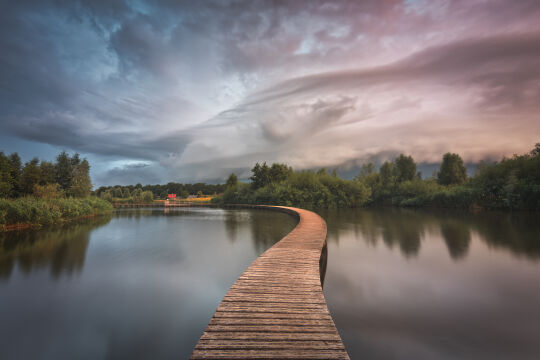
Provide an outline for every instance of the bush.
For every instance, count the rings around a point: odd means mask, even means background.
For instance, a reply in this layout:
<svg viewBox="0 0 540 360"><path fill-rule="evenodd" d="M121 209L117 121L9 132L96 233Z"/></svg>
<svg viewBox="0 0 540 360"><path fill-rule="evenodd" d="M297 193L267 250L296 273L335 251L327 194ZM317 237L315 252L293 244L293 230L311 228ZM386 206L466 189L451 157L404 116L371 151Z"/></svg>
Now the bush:
<svg viewBox="0 0 540 360"><path fill-rule="evenodd" d="M23 197L16 199L0 199L0 225L4 226L6 225L24 223L28 224L43 225L55 223L86 216L108 213L113 211L112 205L107 201L93 197L83 198L47 198Z"/></svg>
<svg viewBox="0 0 540 360"><path fill-rule="evenodd" d="M64 196L63 192L58 184L53 184L39 185L35 184L33 188L33 195L39 198L48 198L50 199L55 198L59 198Z"/></svg>
<svg viewBox="0 0 540 360"><path fill-rule="evenodd" d="M279 182L272 182L256 189L249 184L238 183L233 186L228 187L223 195L212 200L213 203L243 204L262 204L292 206L307 208L352 207L362 206L368 200L370 192L365 185L357 181L345 180L325 173L301 172L294 172L285 179Z"/></svg>

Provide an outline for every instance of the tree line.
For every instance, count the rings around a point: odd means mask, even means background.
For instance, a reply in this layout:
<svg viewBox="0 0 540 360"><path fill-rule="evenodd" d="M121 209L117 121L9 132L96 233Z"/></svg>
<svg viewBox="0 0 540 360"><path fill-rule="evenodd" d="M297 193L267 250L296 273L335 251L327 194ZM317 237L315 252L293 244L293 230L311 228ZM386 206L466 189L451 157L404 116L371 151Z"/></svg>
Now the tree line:
<svg viewBox="0 0 540 360"><path fill-rule="evenodd" d="M204 183L186 184L171 182L163 185L144 185L140 184L123 186L118 185L114 186L104 186L100 187L94 191L95 195L110 201L114 199L120 199L146 202L155 199L167 199L168 194L175 194L180 198L185 198L191 195L209 195L221 193L225 190L225 184L208 184Z"/></svg>
<svg viewBox="0 0 540 360"><path fill-rule="evenodd" d="M540 143L527 154L504 158L499 162L488 163L484 162L480 163L473 177L469 177L463 160L457 153L447 153L443 155L439 171L430 178L424 179L421 173L417 171L417 165L412 156L401 154L392 161L386 161L377 169L373 163L364 164L359 174L352 181L339 178L335 171L328 173L325 168L317 171L295 171L287 164L275 163L271 165L256 163L252 170L251 183L240 183L234 173L230 175L225 185L225 193L213 201L221 203L273 204L313 208L344 207L354 207L370 205L386 205L416 207L425 206L463 208L479 207L493 209L540 209Z"/></svg>
<svg viewBox="0 0 540 360"><path fill-rule="evenodd" d="M15 152L8 156L0 151L0 198L17 198L28 195L35 195L39 197L58 197L63 196L76 197L80 198L89 196L92 188L92 184L89 176L90 166L89 162L85 159L81 159L79 154L70 155L64 151L56 157L55 162L41 161L36 157L27 162L23 166L20 156Z"/></svg>
<svg viewBox="0 0 540 360"><path fill-rule="evenodd" d="M242 183L238 181L237 177L234 173L230 175L226 183L223 195L212 200L217 203L271 204L275 205L296 206L306 208L351 207L363 206L369 198L369 189L363 184L357 181L340 179L335 172L328 173L324 168L316 172L310 171L294 171L290 166L280 163L275 163L271 165L256 163L252 170L251 183Z"/></svg>

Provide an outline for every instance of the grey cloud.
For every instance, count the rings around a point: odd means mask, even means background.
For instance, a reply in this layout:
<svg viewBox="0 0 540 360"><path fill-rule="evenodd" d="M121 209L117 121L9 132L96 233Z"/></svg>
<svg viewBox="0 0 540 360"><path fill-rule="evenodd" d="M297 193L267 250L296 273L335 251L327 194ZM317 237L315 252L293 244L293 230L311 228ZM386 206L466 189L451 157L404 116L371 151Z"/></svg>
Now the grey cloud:
<svg viewBox="0 0 540 360"><path fill-rule="evenodd" d="M101 185L128 185L138 182L142 184L155 184L162 183L166 180L167 170L161 166L151 163L138 163L134 164L130 164L120 167L116 167L96 176L95 181Z"/></svg>
<svg viewBox="0 0 540 360"><path fill-rule="evenodd" d="M455 101L462 112L455 124L465 129L478 113L499 127L499 133L512 132L522 139L529 135L516 131L518 125L534 127L533 117L540 106L540 43L539 28L540 2L531 0L512 2L497 0L487 2L453 1L406 2L398 0L384 1L167 1L46 0L12 2L4 6L0 18L0 128L3 134L118 159L147 160L156 164L173 163L174 174L185 178L218 179L231 170L245 172L255 160L290 161L299 167L341 163L346 160L389 151L389 141L398 143L392 151L404 150L412 140L426 153L440 151L417 126L418 119L443 122L443 106ZM496 120L511 113L517 125L508 131L509 124ZM388 135L376 144L374 136ZM404 128L390 128L397 123Z"/></svg>
<svg viewBox="0 0 540 360"><path fill-rule="evenodd" d="M468 39L426 49L405 59L389 65L368 69L340 71L312 75L289 80L253 95L244 106L274 101L288 97L325 91L365 88L381 84L396 84L404 82L418 82L428 80L439 85L458 86L475 84L486 85L486 94L493 83L500 87L521 88L520 94L529 90L525 85L530 84L540 78L540 34L536 33L508 35L488 38ZM507 100L512 100L516 96L509 96Z"/></svg>

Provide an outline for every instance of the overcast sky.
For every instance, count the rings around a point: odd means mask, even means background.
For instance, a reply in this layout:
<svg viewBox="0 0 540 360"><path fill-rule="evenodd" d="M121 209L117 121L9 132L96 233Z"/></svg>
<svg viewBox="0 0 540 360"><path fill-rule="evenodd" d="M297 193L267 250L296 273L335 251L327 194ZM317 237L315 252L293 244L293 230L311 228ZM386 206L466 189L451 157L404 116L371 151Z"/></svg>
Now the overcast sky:
<svg viewBox="0 0 540 360"><path fill-rule="evenodd" d="M446 151L459 152L468 163L529 151L540 138L540 0L366 1L201 1L21 0L3 2L0 8L0 149L7 153L18 151L25 161L36 155L50 161L60 150L77 151L90 160L94 185L204 181L219 181L233 171L245 178L255 161L285 162L296 168L353 167L365 161L380 162L402 152L413 156L419 162L436 163Z"/></svg>

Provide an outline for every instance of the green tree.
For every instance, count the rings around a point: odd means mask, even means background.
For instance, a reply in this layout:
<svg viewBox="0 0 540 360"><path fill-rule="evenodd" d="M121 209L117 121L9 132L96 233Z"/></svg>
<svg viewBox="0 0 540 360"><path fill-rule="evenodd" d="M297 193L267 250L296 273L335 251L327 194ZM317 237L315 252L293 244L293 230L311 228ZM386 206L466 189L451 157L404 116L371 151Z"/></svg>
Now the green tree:
<svg viewBox="0 0 540 360"><path fill-rule="evenodd" d="M0 197L4 198L10 196L13 186L13 179L11 175L11 163L8 157L4 155L4 153L0 151Z"/></svg>
<svg viewBox="0 0 540 360"><path fill-rule="evenodd" d="M383 187L389 187L395 184L394 168L393 164L387 161L381 165L380 172L380 176L381 182Z"/></svg>
<svg viewBox="0 0 540 360"><path fill-rule="evenodd" d="M437 180L439 184L443 185L447 185L462 184L466 182L467 178L467 173L462 158L458 154L452 153L446 153L443 157L439 172L437 174Z"/></svg>
<svg viewBox="0 0 540 360"><path fill-rule="evenodd" d="M134 201L139 202L143 201L142 200L142 192L143 194L142 188L136 188L132 193L132 197ZM121 189L120 192L121 194Z"/></svg>
<svg viewBox="0 0 540 360"><path fill-rule="evenodd" d="M262 166L257 162L251 170L253 175L249 178L252 182L252 186L256 189L266 186L270 183L270 169L265 161Z"/></svg>
<svg viewBox="0 0 540 360"><path fill-rule="evenodd" d="M56 182L60 185L63 190L68 190L71 185L72 167L72 163L71 159L68 154L64 150L57 157L55 166L56 172L55 170L56 176Z"/></svg>
<svg viewBox="0 0 540 360"><path fill-rule="evenodd" d="M112 194L110 189L108 189L100 193L100 197L104 200L111 202L112 202L113 198Z"/></svg>
<svg viewBox="0 0 540 360"><path fill-rule="evenodd" d="M413 180L416 174L416 164L411 156L405 156L404 154L400 154L399 157L394 160L394 165L395 163L394 169L397 181L401 182Z"/></svg>
<svg viewBox="0 0 540 360"><path fill-rule="evenodd" d="M21 189L24 194L33 194L34 186L40 183L41 177L41 170L39 166L39 162L38 158L33 158L32 160L26 163L23 169L21 177Z"/></svg>
<svg viewBox="0 0 540 360"><path fill-rule="evenodd" d="M269 181L273 183L277 183L285 180L293 173L292 168L282 163L273 163L270 168L269 171Z"/></svg>
<svg viewBox="0 0 540 360"><path fill-rule="evenodd" d="M123 194L122 187L118 186L115 186L112 190L112 192L111 193L114 198L123 198ZM132 195L133 197L133 194Z"/></svg>
<svg viewBox="0 0 540 360"><path fill-rule="evenodd" d="M370 163L362 165L359 175L359 177L363 177L372 175L377 173L377 171L373 163L370 162Z"/></svg>
<svg viewBox="0 0 540 360"><path fill-rule="evenodd" d="M235 173L231 173L228 178L226 182L225 187L227 189L231 188L236 187L238 183L238 179Z"/></svg>
<svg viewBox="0 0 540 360"><path fill-rule="evenodd" d="M40 165L41 175L41 179L40 183L43 185L48 184L55 184L56 182L56 174L55 165L52 163L48 161L41 161Z"/></svg>
<svg viewBox="0 0 540 360"><path fill-rule="evenodd" d="M376 187L380 180L380 177L373 163L369 163L367 164L363 164L359 173L360 174L353 179L364 184L367 188L372 190Z"/></svg>
<svg viewBox="0 0 540 360"><path fill-rule="evenodd" d="M12 180L12 196L16 197L21 195L21 184L22 166L22 162L17 152L10 154L9 159L11 166L11 170L10 172Z"/></svg>
<svg viewBox="0 0 540 360"><path fill-rule="evenodd" d="M70 159L71 166L73 167L78 166L81 162L80 155L77 153L75 153Z"/></svg>
<svg viewBox="0 0 540 360"><path fill-rule="evenodd" d="M154 197L153 198L153 193L150 191L143 191L141 195L141 197L142 201L148 203L152 202Z"/></svg>
<svg viewBox="0 0 540 360"><path fill-rule="evenodd" d="M85 197L89 196L92 186L89 174L90 166L87 160L83 159L81 162L78 158L78 154L74 154L77 156L77 161L72 162L71 182L68 193L72 196L77 197Z"/></svg>

